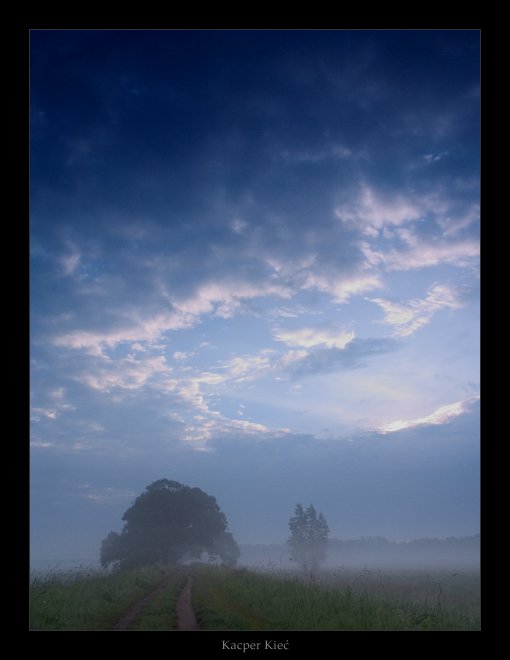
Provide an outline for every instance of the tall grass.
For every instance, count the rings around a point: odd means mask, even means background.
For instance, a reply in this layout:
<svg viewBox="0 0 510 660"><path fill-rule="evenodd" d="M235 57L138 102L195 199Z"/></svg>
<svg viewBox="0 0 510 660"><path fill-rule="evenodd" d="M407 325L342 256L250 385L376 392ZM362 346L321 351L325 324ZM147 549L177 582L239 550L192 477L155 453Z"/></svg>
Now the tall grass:
<svg viewBox="0 0 510 660"><path fill-rule="evenodd" d="M73 630L77 631L94 630L111 630L117 621L140 599L148 594L169 575L175 576L174 592L178 591L185 577L180 568L150 567L135 571L106 573L82 567L78 569L64 573L52 572L44 576L32 575L30 582L30 630ZM171 616L174 609L170 608Z"/></svg>
<svg viewBox="0 0 510 660"><path fill-rule="evenodd" d="M442 576L443 583L420 576L407 575L402 577L365 574L350 575L328 572L318 575L303 576L299 574L263 574L245 569L230 570L219 567L195 567L194 574L193 602L198 619L205 630L323 630L479 630L479 610L468 603L469 614L463 602L452 600L446 576ZM472 577L466 580L466 590L469 582L473 600L477 600L477 589Z"/></svg>

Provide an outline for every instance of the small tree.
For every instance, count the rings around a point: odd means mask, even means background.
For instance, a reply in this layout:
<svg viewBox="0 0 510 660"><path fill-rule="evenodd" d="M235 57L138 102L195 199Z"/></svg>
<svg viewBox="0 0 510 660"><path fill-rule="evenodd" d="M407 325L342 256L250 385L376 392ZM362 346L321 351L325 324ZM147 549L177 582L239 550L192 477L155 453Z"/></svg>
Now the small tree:
<svg viewBox="0 0 510 660"><path fill-rule="evenodd" d="M148 486L124 514L125 525L121 533L111 532L102 542L100 557L102 566L116 565L122 570L156 564L175 564L182 558L199 558L203 552L209 553L211 557L220 558L223 563L234 565L240 553L231 533L227 531L227 521L215 498L198 488L191 488L174 481L162 479Z"/></svg>
<svg viewBox="0 0 510 660"><path fill-rule="evenodd" d="M292 554L292 559L300 564L305 571L316 571L321 563L326 559L326 550L328 542L329 527L324 516L320 511L318 516L316 510L312 504L305 511L300 503L296 505L295 512L295 516L290 518L289 525L291 535L288 541Z"/></svg>

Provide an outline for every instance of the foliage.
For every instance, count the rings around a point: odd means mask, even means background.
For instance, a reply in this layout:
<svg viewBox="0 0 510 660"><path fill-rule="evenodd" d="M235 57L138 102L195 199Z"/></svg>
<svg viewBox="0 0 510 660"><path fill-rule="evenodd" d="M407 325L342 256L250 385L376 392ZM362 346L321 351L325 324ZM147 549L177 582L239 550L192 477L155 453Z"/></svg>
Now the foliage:
<svg viewBox="0 0 510 660"><path fill-rule="evenodd" d="M326 559L326 550L328 542L329 527L323 514L318 515L312 504L305 511L301 504L297 504L295 511L295 516L290 519L289 523L289 527L291 531L291 536L287 542L290 547L293 555L292 559L300 564L305 571L316 571L321 563Z"/></svg>
<svg viewBox="0 0 510 660"><path fill-rule="evenodd" d="M236 542L227 530L227 521L215 498L207 494L198 488L192 488L173 481L161 479L148 486L124 514L125 525L121 533L111 532L102 542L100 559L103 567L115 564L123 571L142 566L161 564L166 565L174 564L185 558L200 558L202 552L206 552L214 559L219 558L228 565L235 565L239 552Z"/></svg>

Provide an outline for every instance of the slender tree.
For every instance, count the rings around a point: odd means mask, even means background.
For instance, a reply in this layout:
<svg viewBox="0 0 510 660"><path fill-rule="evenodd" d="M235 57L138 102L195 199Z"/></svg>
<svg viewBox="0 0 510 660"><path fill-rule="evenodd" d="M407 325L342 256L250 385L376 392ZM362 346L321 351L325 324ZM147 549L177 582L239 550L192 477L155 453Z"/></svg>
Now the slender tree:
<svg viewBox="0 0 510 660"><path fill-rule="evenodd" d="M304 570L313 572L317 570L319 566L326 558L326 550L328 542L329 527L324 516L321 512L317 515L315 507L311 504L305 511L301 504L297 504L295 510L295 516L291 517L289 523L289 527L291 531L291 535L288 541L292 554L292 559L298 562Z"/></svg>

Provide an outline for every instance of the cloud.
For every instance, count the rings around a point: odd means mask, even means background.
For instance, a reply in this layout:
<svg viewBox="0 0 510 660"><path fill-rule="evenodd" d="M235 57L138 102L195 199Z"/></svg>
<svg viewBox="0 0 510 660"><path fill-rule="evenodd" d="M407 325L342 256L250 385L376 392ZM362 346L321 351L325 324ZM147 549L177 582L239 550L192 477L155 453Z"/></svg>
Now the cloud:
<svg viewBox="0 0 510 660"><path fill-rule="evenodd" d="M359 295L367 291L380 287L381 283L379 279L376 275L372 274L352 275L348 276L337 274L327 275L315 272L308 274L303 285L303 289L312 289L330 294L335 302L340 303L345 303L353 296Z"/></svg>
<svg viewBox="0 0 510 660"><path fill-rule="evenodd" d="M231 419L216 412L212 418L205 415L195 415L185 426L182 437L183 443L193 446L195 450L208 451L213 451L213 439L225 439L234 436L236 440L249 439L271 436L271 438L280 437L291 432L286 428L271 428L263 424L237 419Z"/></svg>
<svg viewBox="0 0 510 660"><path fill-rule="evenodd" d="M469 411L469 407L473 402L477 401L479 397L475 397L470 399L439 407L432 413L423 417L418 418L411 420L398 420L385 424L380 427L379 432L383 434L389 433L416 426L427 425L440 425L448 423L451 419Z"/></svg>
<svg viewBox="0 0 510 660"><path fill-rule="evenodd" d="M423 209L415 201L411 202L403 193L397 193L390 197L379 194L372 186L362 183L356 196L352 196L348 201L337 206L334 211L337 218L347 224L362 230L364 234L373 237L378 237L381 229L388 226L399 226L423 217Z"/></svg>
<svg viewBox="0 0 510 660"><path fill-rule="evenodd" d="M84 383L90 387L101 391L108 392L115 388L135 390L141 388L152 380L156 374L165 374L171 372L172 368L167 365L163 356L149 357L138 361L131 355L123 359L112 361L107 358L96 364L94 368L90 364L88 372L83 372L74 378Z"/></svg>
<svg viewBox="0 0 510 660"><path fill-rule="evenodd" d="M449 237L453 237L473 226L476 226L480 219L480 206L477 204L471 204L463 213L451 214L445 214L438 219L438 223L443 230L443 235L445 238Z"/></svg>
<svg viewBox="0 0 510 660"><path fill-rule="evenodd" d="M385 313L384 323L395 327L394 334L398 336L408 336L430 322L434 314L443 309L461 309L465 304L458 290L450 285L436 285L430 291L426 298L412 300L405 304L380 298L366 299L379 305Z"/></svg>
<svg viewBox="0 0 510 660"><path fill-rule="evenodd" d="M226 380L224 375L217 374L209 372L204 372L198 375L177 379L167 379L157 386L165 392L175 394L181 402L191 409L191 411L198 410L204 413L217 414L215 411L211 411L203 389L208 386L218 386Z"/></svg>
<svg viewBox="0 0 510 660"><path fill-rule="evenodd" d="M336 327L335 323L330 323L321 326L300 328L295 330L279 330L275 331L275 338L280 341L284 342L290 346L300 346L306 348L323 344L328 348L336 347L342 349L351 341L354 339L354 332L348 333Z"/></svg>
<svg viewBox="0 0 510 660"><path fill-rule="evenodd" d="M71 254L61 258L61 262L63 267L64 272L66 275L70 275L74 273L78 267L81 260L81 255L76 251Z"/></svg>
<svg viewBox="0 0 510 660"><path fill-rule="evenodd" d="M449 155L450 152L447 151L442 153L434 155L435 154L428 154L423 157L427 164L428 164L439 161L440 160L446 156Z"/></svg>
<svg viewBox="0 0 510 660"><path fill-rule="evenodd" d="M127 343L140 345L144 342L153 343L159 341L167 332L190 328L200 323L204 316L215 316L223 318L229 318L248 305L249 301L261 297L291 298L292 291L286 286L270 281L253 283L240 281L212 281L199 285L196 291L186 298L171 300L172 311L165 313L147 314L143 307L134 308L126 302L126 308L108 311L114 320L109 322L116 327L104 328L105 320L101 329L93 330L78 329L53 337L52 343L57 346L75 349L84 349L92 355L102 355L106 349L114 349L118 344Z"/></svg>
<svg viewBox="0 0 510 660"><path fill-rule="evenodd" d="M444 263L464 267L475 263L479 256L479 240L475 232L479 217L479 204L470 200L477 199L476 184L458 181L451 184L452 191L448 193L443 183L437 193L424 192L411 195L396 191L391 194L381 195L376 188L365 183L361 184L357 193L335 207L335 214L342 223L361 234L358 244L369 268L382 266L388 271L409 270L433 266ZM374 280L378 277L372 273ZM466 184L470 190L466 192Z"/></svg>
<svg viewBox="0 0 510 660"><path fill-rule="evenodd" d="M88 492L91 488L95 488L89 484L85 484L80 486L76 486L76 489L86 491L80 494L80 496L90 500L99 502L120 499L122 500L133 499L136 495L135 491L123 490L113 487L107 487L100 490L96 489L92 492Z"/></svg>
<svg viewBox="0 0 510 660"><path fill-rule="evenodd" d="M363 250L346 237L337 236L334 229L321 232L321 236L316 238L321 254L321 258L314 252L308 252L297 257L291 256L291 250L296 249L290 246L287 253L267 257L267 263L275 272L275 276L294 294L300 291L316 291L330 295L335 303L345 303L352 297L380 287L381 282L377 274L367 268L367 264ZM330 253L331 246L335 249Z"/></svg>
<svg viewBox="0 0 510 660"><path fill-rule="evenodd" d="M189 352L175 351L172 356L175 360L179 362L183 362L187 360L190 356L196 355L197 354L193 352Z"/></svg>
<svg viewBox="0 0 510 660"><path fill-rule="evenodd" d="M309 150L289 149L284 149L281 154L282 158L288 163L319 163L323 161L329 161L335 159L345 160L352 157L353 153L350 149L340 144L336 145L328 145L321 149L314 149L312 146Z"/></svg>
<svg viewBox="0 0 510 660"><path fill-rule="evenodd" d="M376 254L370 252L370 260L382 262L388 272L395 271L412 270L444 264L449 264L459 267L474 265L478 262L480 251L479 240L473 237L466 237L459 240L449 240L445 239L439 241L421 237L413 230L407 229L399 232L399 236L406 245L404 249L393 248L387 251L382 251Z"/></svg>
<svg viewBox="0 0 510 660"><path fill-rule="evenodd" d="M275 368L285 375L291 378L303 378L345 369L354 369L365 365L370 358L398 350L399 343L391 339L359 339L353 338L342 348L335 347L323 348L310 352L303 351L293 352L275 363Z"/></svg>
<svg viewBox="0 0 510 660"><path fill-rule="evenodd" d="M245 356L233 358L220 367L227 370L229 378L233 379L237 382L249 381L264 376L271 368L268 353L272 351L263 350L259 355Z"/></svg>
<svg viewBox="0 0 510 660"><path fill-rule="evenodd" d="M114 349L118 344L126 343L139 345L143 342L154 342L160 340L166 331L187 328L191 327L197 320L194 316L188 313L178 313L162 314L144 319L140 318L138 314L125 312L123 316L125 325L120 327L92 330L74 330L62 335L55 336L51 342L56 346L75 349L85 349L90 355L101 356L106 349ZM130 323L126 323L125 316L130 317Z"/></svg>
<svg viewBox="0 0 510 660"><path fill-rule="evenodd" d="M245 221L238 218L235 218L230 224L231 227L233 232L237 234L242 234L247 227L248 227L248 223Z"/></svg>

